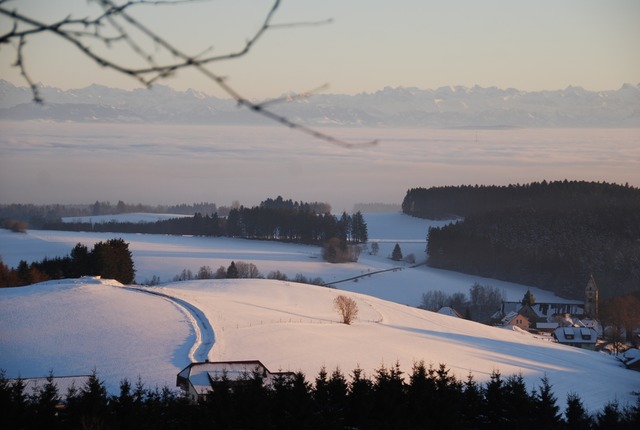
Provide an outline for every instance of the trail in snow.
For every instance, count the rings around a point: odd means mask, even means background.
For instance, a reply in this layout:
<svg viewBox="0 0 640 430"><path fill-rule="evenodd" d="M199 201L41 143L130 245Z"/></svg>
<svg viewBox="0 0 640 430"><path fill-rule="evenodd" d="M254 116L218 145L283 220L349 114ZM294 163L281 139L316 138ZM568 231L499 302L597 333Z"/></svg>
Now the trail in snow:
<svg viewBox="0 0 640 430"><path fill-rule="evenodd" d="M196 338L195 342L189 352L189 359L193 362L203 362L208 360L209 353L215 342L215 334L212 326L204 313L194 305L186 301L164 293L143 288L135 287L123 287L129 290L158 296L170 301L179 307L189 319L194 330Z"/></svg>

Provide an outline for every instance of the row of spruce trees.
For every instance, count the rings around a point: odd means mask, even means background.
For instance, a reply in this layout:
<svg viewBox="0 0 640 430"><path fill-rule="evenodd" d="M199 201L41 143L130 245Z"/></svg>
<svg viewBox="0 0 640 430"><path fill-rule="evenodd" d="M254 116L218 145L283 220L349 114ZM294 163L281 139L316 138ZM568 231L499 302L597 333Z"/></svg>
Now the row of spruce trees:
<svg viewBox="0 0 640 430"><path fill-rule="evenodd" d="M640 399L635 405L622 407L614 400L594 415L589 414L577 393L568 395L565 409L561 411L548 380L544 377L537 388L529 392L520 374L504 378L495 370L486 384L478 384L470 375L465 382L456 379L444 365L434 368L417 362L406 380L398 365L376 369L372 378L366 377L360 368L353 370L350 382L338 368L330 374L322 368L312 384L300 373L278 376L267 385L259 371L248 373L237 382L222 378L214 382L214 390L203 400L196 404L168 389L149 389L140 381L133 385L127 379L121 382L119 395L108 395L104 383L93 373L83 387L73 387L66 393L58 392L53 375L33 393L25 392L23 380L9 381L0 371L0 404L5 422L17 429L44 428L160 429L195 428L231 429L483 429L553 430L558 429L597 430L637 429L640 425Z"/></svg>
<svg viewBox="0 0 640 430"><path fill-rule="evenodd" d="M242 206L230 210L227 217L219 217L217 213L211 215L198 213L191 217L176 218L148 223L118 222L114 221L105 223L67 222L58 221L45 224L42 228L52 230L102 232L210 236L223 236L265 240L275 240L308 244L320 244L332 238L337 238L346 243L365 243L368 239L367 225L361 212L349 215L345 212L339 217L330 213L317 213L312 210L307 210L305 205L288 207L275 207L263 204L248 209Z"/></svg>

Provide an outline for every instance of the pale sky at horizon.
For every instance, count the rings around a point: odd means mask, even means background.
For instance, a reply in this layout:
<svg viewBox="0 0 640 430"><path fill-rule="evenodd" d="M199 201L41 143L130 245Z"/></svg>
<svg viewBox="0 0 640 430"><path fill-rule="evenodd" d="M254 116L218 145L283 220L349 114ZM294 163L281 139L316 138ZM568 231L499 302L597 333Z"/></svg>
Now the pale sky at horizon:
<svg viewBox="0 0 640 430"><path fill-rule="evenodd" d="M229 77L229 83L248 98L276 97L286 92L304 92L328 83L326 92L351 94L376 91L388 86L431 88L454 85L513 88L530 91L558 89L573 85L592 90L616 90L625 83L640 84L640 2L635 0L572 0L558 1L454 0L450 1L404 0L395 2L374 0L284 0L273 23L297 23L333 19L332 24L278 29L268 31L245 58L212 65L210 70ZM215 54L240 49L260 25L273 2L254 0L212 0L187 4L158 6L139 6L132 11L141 21L179 48L192 54L200 53L213 46ZM41 35L29 41L26 53L27 66L34 81L64 89L85 87L93 83L129 89L140 86L135 80L99 68L51 35ZM43 20L61 19L71 11L72 17L82 17L98 9L82 0L16 0L1 6L31 14ZM212 95L223 96L213 83L193 72L179 72L177 76L161 82L179 90L192 88ZM0 77L20 86L26 85L15 66L15 49L7 45L0 47ZM0 17L0 34L10 30L8 19ZM115 58L130 62L114 47L109 52Z"/></svg>

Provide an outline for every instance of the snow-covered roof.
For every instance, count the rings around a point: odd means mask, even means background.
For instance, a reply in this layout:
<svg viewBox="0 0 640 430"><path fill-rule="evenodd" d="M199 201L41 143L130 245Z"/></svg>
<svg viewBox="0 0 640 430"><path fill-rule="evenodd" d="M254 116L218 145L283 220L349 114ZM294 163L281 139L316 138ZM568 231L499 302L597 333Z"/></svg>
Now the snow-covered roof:
<svg viewBox="0 0 640 430"><path fill-rule="evenodd" d="M462 315L454 309L450 307L445 306L440 308L437 312L438 313L444 315L452 316L453 317L462 318Z"/></svg>
<svg viewBox="0 0 640 430"><path fill-rule="evenodd" d="M192 363L178 373L178 385L180 385L180 379L188 380L199 396L208 393L212 388L212 383L225 378L230 381L236 381L251 377L254 372L258 372L264 379L265 383L269 383L275 375L286 373L290 372L280 372L272 373L258 360L248 360L244 361L205 362L197 363Z"/></svg>
<svg viewBox="0 0 640 430"><path fill-rule="evenodd" d="M628 367L639 364L640 362L640 349L635 348L631 348L623 353L623 360L624 364Z"/></svg>
<svg viewBox="0 0 640 430"><path fill-rule="evenodd" d="M539 322L537 323L536 324L536 328L539 329L544 330L542 329L550 330L558 328L558 323L556 322L546 322L548 323L543 322Z"/></svg>
<svg viewBox="0 0 640 430"><path fill-rule="evenodd" d="M595 344L597 339L597 332L593 328L587 327L559 327L554 331L554 335L559 343L569 343L574 344L578 343L589 344Z"/></svg>
<svg viewBox="0 0 640 430"><path fill-rule="evenodd" d="M530 306L531 309L538 318L547 318L555 314L561 314L584 315L584 306L582 301L572 300L564 300L561 302L556 303L544 302L538 302ZM504 301L502 305L502 311L508 313L511 311L519 311L522 307L522 303L517 301Z"/></svg>
<svg viewBox="0 0 640 430"><path fill-rule="evenodd" d="M509 322L518 315L518 313L514 311L511 311L501 319L502 324L506 324Z"/></svg>

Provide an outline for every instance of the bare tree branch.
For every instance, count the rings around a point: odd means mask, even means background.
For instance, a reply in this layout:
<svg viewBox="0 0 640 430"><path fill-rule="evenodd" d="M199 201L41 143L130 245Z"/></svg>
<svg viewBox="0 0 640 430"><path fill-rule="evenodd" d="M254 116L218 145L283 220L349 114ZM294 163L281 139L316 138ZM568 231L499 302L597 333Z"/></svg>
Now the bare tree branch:
<svg viewBox="0 0 640 430"><path fill-rule="evenodd" d="M194 56L185 53L128 13L131 8L139 6L173 5L193 2L197 0L131 0L118 4L113 0L97 0L103 11L94 18L73 18L69 16L62 20L49 24L40 21L5 7L7 0L0 0L0 13L14 22L12 28L8 33L0 35L0 45L15 42L16 56L15 66L20 68L21 74L30 87L36 102L42 102L36 86L26 71L24 47L28 38L40 33L51 33L63 39L79 50L84 55L101 66L131 77L147 87L183 69L194 69L216 84L219 88L236 101L239 107L244 107L275 122L333 144L345 147L350 147L370 145L377 142L353 143L345 142L330 135L295 122L271 110L269 106L284 100L282 99L267 100L261 103L255 103L245 97L227 82L224 77L215 73L205 66L216 62L233 60L247 55L268 30L328 24L331 20L312 22L288 23L273 24L273 19L281 4L281 0L274 0L261 25L240 50L214 55L206 55L212 52L210 48ZM88 42L92 40L98 41L110 48L116 43L126 45L130 51L136 54L147 66L138 68L120 64L95 50ZM157 62L154 55L144 49L141 43L133 37L129 28L139 33L177 61L161 64ZM309 97L308 93L292 97L297 98Z"/></svg>
<svg viewBox="0 0 640 430"><path fill-rule="evenodd" d="M21 36L19 39L17 51L17 57L15 65L20 68L21 74L28 84L33 94L33 98L34 102L39 104L43 103L43 99L40 96L38 88L36 84L32 80L26 70L24 63L23 49L26 43L25 36Z"/></svg>

